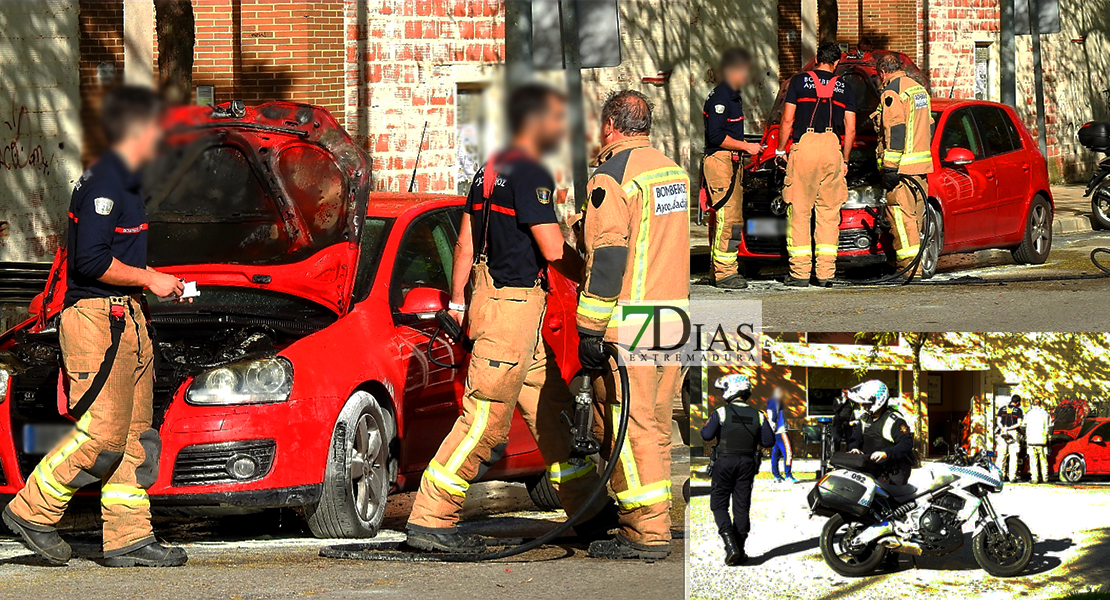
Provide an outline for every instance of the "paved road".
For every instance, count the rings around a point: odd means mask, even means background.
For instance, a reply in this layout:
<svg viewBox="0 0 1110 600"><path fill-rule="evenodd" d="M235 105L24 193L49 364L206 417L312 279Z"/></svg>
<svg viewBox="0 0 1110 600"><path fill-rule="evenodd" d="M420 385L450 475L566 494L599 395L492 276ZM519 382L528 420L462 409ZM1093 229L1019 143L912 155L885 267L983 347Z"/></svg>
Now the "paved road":
<svg viewBox="0 0 1110 600"><path fill-rule="evenodd" d="M730 323L731 304L734 299L762 300L764 331L1110 331L1110 321L1105 314L1106 298L1110 296L1110 277L1095 280L998 283L1002 278L1036 278L1097 274L1088 257L1093 248L1110 246L1109 232L1089 232L1056 237L1049 263L1035 267L1014 264L1008 252L991 251L945 257L937 278L919 285L791 289L780 284L781 274L766 268L746 291L724 292L703 284L692 286L693 316L698 323ZM954 282L957 278L976 278L967 282Z"/></svg>
<svg viewBox="0 0 1110 600"><path fill-rule="evenodd" d="M661 562L603 561L586 558L584 546L569 544L545 547L519 559L485 564L413 564L327 559L318 556L321 546L352 541L309 538L302 522L294 513L281 511L249 516L201 519L163 519L155 526L160 536L187 549L191 561L181 569L109 569L98 565L99 536L94 533L67 534L78 556L65 568L47 568L10 537L0 537L0 600L71 600L75 597L150 600L188 597L192 600L286 598L473 598L483 600L533 598L606 599L621 597L667 600L682 599L684 539L672 542L672 558ZM535 537L553 528L562 513L536 511L521 484L475 484L464 510L467 531L498 537ZM674 529L679 537L683 528L685 508L680 490L690 471L688 448L680 445L674 452ZM411 493L391 497L382 540L398 540L411 504ZM614 595L614 584L620 584L622 592Z"/></svg>
<svg viewBox="0 0 1110 600"><path fill-rule="evenodd" d="M1024 575L1003 580L985 574L973 560L969 534L962 549L946 557L918 557L916 568L904 557L899 571L860 578L843 578L829 569L820 556L817 540L825 519L806 517L805 498L812 486L812 478L796 485L776 484L765 474L757 480L753 502L753 532L748 544L750 563L741 567L723 568L723 553L708 507L708 484L695 485L688 515L690 530L688 569L690 599L727 599L751 597L764 599L799 598L828 600L910 598L917 600L948 600L956 598L1027 599L1054 598L1074 591L1096 589L1110 581L1110 490L1105 486L1009 485L993 499L1001 513L1021 516L1037 538L1033 560Z"/></svg>

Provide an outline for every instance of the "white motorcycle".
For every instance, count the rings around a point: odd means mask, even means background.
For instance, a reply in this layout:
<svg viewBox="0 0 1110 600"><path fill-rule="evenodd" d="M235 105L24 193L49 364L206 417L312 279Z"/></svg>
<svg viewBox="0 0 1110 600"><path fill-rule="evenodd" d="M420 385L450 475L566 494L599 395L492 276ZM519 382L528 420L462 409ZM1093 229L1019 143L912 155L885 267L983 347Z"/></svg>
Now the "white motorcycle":
<svg viewBox="0 0 1110 600"><path fill-rule="evenodd" d="M830 517L821 534L820 547L825 562L836 572L845 576L863 576L872 573L884 560L889 552L929 556L948 555L964 545L964 526L973 523L973 553L978 565L991 575L1005 577L1017 575L1026 568L1032 557L1034 542L1030 529L1017 517L1002 517L995 510L989 496L1003 489L1002 475L985 452L971 456L958 447L942 461L914 470L907 485L899 486L881 482L867 472L867 458L857 455L837 454L831 464L838 468L820 479L808 496L811 514ZM934 445L948 445L938 438Z"/></svg>

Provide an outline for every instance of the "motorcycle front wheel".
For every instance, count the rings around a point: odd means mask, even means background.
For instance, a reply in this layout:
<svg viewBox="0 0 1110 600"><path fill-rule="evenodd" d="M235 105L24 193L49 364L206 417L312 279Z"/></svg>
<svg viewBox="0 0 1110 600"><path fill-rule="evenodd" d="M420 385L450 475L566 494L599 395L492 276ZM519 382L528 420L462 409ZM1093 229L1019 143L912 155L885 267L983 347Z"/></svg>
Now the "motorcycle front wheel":
<svg viewBox="0 0 1110 600"><path fill-rule="evenodd" d="M1033 537L1028 527L1017 517L1008 517L1005 522L1010 534L1004 535L993 522L989 523L973 539L973 554L980 567L995 577L1010 577L1020 574L1028 565L1032 557L1034 542Z"/></svg>
<svg viewBox="0 0 1110 600"><path fill-rule="evenodd" d="M1092 193L1092 219L1098 228L1105 230L1110 229L1110 180L1106 180L1095 189Z"/></svg>
<svg viewBox="0 0 1110 600"><path fill-rule="evenodd" d="M858 523L849 523L840 515L834 515L824 526L820 540L820 549L824 560L831 569L842 576L856 577L870 574L885 560L888 550L874 543L859 551L850 551L847 547L847 542L865 526Z"/></svg>

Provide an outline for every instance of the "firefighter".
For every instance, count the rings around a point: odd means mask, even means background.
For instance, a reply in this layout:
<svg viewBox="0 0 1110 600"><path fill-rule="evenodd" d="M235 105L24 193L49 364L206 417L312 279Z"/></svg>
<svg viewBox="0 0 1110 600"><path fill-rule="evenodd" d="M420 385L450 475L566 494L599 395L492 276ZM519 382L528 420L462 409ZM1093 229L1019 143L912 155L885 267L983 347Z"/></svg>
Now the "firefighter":
<svg viewBox="0 0 1110 600"><path fill-rule="evenodd" d="M612 440L620 415L617 371L604 352L603 341L618 342L619 328L626 332L644 325L642 310L666 305L674 310L661 311L658 341L666 345L681 335L681 322L675 312L689 309L689 178L671 159L649 145L651 105L640 91L615 92L604 103L601 116L601 137L604 145L595 162L596 170L588 183L582 238L586 256L586 276L579 299L577 326L580 337L579 354L583 367L603 373L596 382L604 414L598 417L609 426L603 439ZM620 532L615 538L591 543L589 555L607 558L665 558L670 552L671 443L670 439L672 402L681 396L681 365L666 361L628 366L631 402L627 440L620 453L611 483L620 509ZM611 445L602 449L608 461Z"/></svg>
<svg viewBox="0 0 1110 600"><path fill-rule="evenodd" d="M703 110L705 125L705 147L702 171L711 207L716 213L712 244L712 276L715 287L726 289L744 289L748 284L739 272L737 249L742 237L743 218L742 211L743 199L741 153L757 154L763 149L761 145L744 141L744 112L741 91L750 79L751 59L749 52L740 48L732 48L722 52L719 71L722 81L707 97Z"/></svg>
<svg viewBox="0 0 1110 600"><path fill-rule="evenodd" d="M52 564L65 564L71 556L70 546L58 536L55 527L78 488L100 482L105 566L182 566L188 558L181 548L161 546L153 535L147 489L156 480L161 443L157 431L152 429L153 349L147 326L143 288L162 298L181 296L184 285L174 276L156 271L146 265L147 223L137 171L154 157L161 137L161 99L148 88L125 86L108 93L102 104L102 122L110 148L75 184L69 211L67 286L58 331L63 364L62 383L67 390L69 415L76 419L76 427L36 467L21 490L4 510L3 520L29 548Z"/></svg>
<svg viewBox="0 0 1110 600"><path fill-rule="evenodd" d="M838 246L841 207L848 199L846 179L848 161L854 141L856 128L855 102L850 88L835 73L841 54L838 44L826 42L819 46L814 70L796 75L790 80L780 129L789 135L780 134L776 157L780 164L786 159L788 142L794 142L785 165L786 173L783 199L787 206L787 248L791 270L784 284L794 287L807 287L815 268L817 285L831 287L835 271Z"/></svg>
<svg viewBox="0 0 1110 600"><path fill-rule="evenodd" d="M456 527L469 484L501 457L515 408L519 408L548 464L548 474L568 515L584 509L595 513L575 528L580 537L599 536L616 526L615 506L600 510L582 505L600 477L592 460L577 466L569 462L572 445L570 430L559 421L563 411L573 413L573 397L556 364L552 348L544 341L541 331L546 306L548 266L576 281L581 279L583 263L579 254L565 243L553 205L554 178L539 160L557 149L565 135L565 100L560 92L541 84L526 84L512 93L507 111L513 142L508 150L494 154L473 180L454 253L450 313L461 325L465 314L473 343L460 416L424 472L407 526L407 545L423 550L463 553L483 553L486 544L480 536L460 533ZM468 283L472 286L469 306L465 303Z"/></svg>
<svg viewBox="0 0 1110 600"><path fill-rule="evenodd" d="M771 423L763 414L747 403L752 394L749 378L739 374L730 374L717 380L715 387L721 390L726 404L714 411L701 431L704 440L717 439L717 459L713 467L710 507L725 549L725 564L731 566L742 564L748 560L744 547L751 527L750 516L752 490L755 477L759 471L762 448L774 446L775 438ZM729 513L730 500L733 508L731 519Z"/></svg>
<svg viewBox="0 0 1110 600"><path fill-rule="evenodd" d="M1024 413L1021 407L1021 397L1015 393L1008 405L1002 407L998 410L997 417L998 432L996 440L996 455L997 465L1001 473L1006 475L1007 481L1014 481L1016 477L1021 441L1021 430L1024 424Z"/></svg>
<svg viewBox="0 0 1110 600"><path fill-rule="evenodd" d="M899 270L906 267L919 255L921 223L925 207L922 201L901 178L905 176L911 177L927 192L927 174L934 172L931 150L932 122L930 97L927 89L906 74L900 56L894 53L885 53L878 58L876 65L884 87L876 115L878 125L883 187L886 191L887 214L893 229L896 265Z"/></svg>

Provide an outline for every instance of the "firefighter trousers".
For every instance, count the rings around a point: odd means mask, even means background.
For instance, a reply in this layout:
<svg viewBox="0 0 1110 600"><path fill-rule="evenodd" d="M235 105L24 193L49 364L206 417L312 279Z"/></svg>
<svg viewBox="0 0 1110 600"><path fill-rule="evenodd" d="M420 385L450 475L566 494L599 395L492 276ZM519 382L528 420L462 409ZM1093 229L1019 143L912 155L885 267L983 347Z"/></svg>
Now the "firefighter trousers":
<svg viewBox="0 0 1110 600"><path fill-rule="evenodd" d="M827 280L834 278L837 258L841 207L847 201L848 192L843 170L844 164L839 137L833 132L818 133L810 131L793 145L787 165L783 198L787 206L787 245L791 277L809 281L816 261L816 275L818 279Z"/></svg>
<svg viewBox="0 0 1110 600"><path fill-rule="evenodd" d="M671 472L671 425L673 404L681 393L681 366L628 366L630 401L629 423L625 442L617 458L619 464L613 473L610 485L617 498L622 537L633 543L645 545L662 545L670 542ZM602 401L597 405L599 413L595 415L602 444L602 457L607 461L611 459L618 425L620 421L622 392L618 372L614 369L595 379L595 395Z"/></svg>
<svg viewBox="0 0 1110 600"><path fill-rule="evenodd" d="M573 465L569 462L572 446L572 434L560 419L563 411L573 414L573 396L554 358L553 350L544 342L541 330L546 303L546 293L540 285L530 288L495 287L483 262L474 266L471 280L473 289L469 313L469 335L474 341L462 402L462 413L424 472L408 523L410 527L441 530L455 528L470 483L489 465L495 448L506 442L515 409L519 409L533 436L548 468L548 474L568 516L582 509L596 512L597 507L583 507L584 502L599 478L595 464L588 459L584 465Z"/></svg>
<svg viewBox="0 0 1110 600"><path fill-rule="evenodd" d="M153 351L140 295L126 297L84 299L63 310L60 318L59 335L70 409L86 404L82 400L93 399L84 413L79 416L75 429L44 457L10 505L12 512L27 522L48 527L57 524L77 489L102 481L103 548L105 556L124 554L154 541L147 488L157 479L161 441L152 427Z"/></svg>
<svg viewBox="0 0 1110 600"><path fill-rule="evenodd" d="M887 211L894 237L894 244L898 268L906 267L919 253L921 224L925 208L921 201L911 190L907 184L903 182L886 195ZM925 176L910 176L918 182L927 194L927 180Z"/></svg>
<svg viewBox="0 0 1110 600"><path fill-rule="evenodd" d="M719 281L727 277L738 273L737 250L742 238L743 216L742 212L743 196L742 181L743 171L740 167L737 155L729 151L721 150L705 157L702 170L709 193L711 206L716 207L715 226L713 233L712 255L713 275L714 281Z"/></svg>

